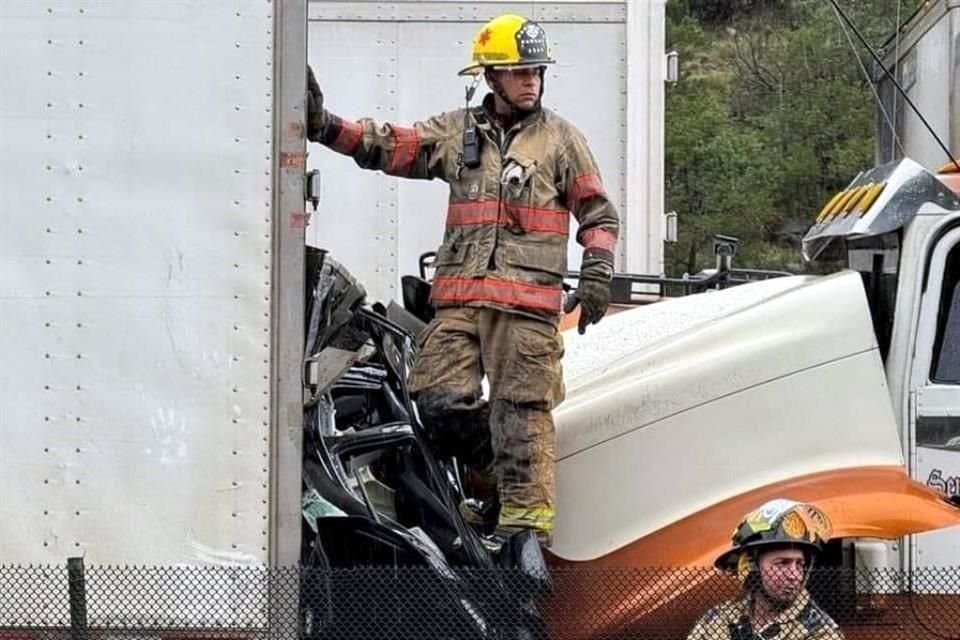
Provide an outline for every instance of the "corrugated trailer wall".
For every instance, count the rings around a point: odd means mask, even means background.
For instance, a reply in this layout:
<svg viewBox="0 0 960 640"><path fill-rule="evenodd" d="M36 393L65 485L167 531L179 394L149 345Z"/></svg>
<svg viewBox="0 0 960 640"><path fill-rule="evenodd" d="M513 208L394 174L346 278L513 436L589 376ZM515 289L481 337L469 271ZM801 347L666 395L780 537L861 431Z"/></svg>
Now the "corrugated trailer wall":
<svg viewBox="0 0 960 640"><path fill-rule="evenodd" d="M960 154L960 0L935 0L918 9L899 36L893 36L884 45L884 64L895 74L913 102L954 155ZM905 155L934 171L949 159L917 116L897 93L892 84L878 68L876 72L888 119L877 109L878 145L878 162L886 162ZM895 147L891 127L895 130L903 148Z"/></svg>
<svg viewBox="0 0 960 640"><path fill-rule="evenodd" d="M296 561L299 551L299 495L300 363L302 356L303 137L302 118L306 24L306 3L237 0L105 2L7 0L0 3L0 499L0 564L60 564L82 554L90 564L259 564L274 560ZM280 478L273 460L285 459L289 477ZM278 299L300 304L278 312ZM294 20L292 27L279 22L280 12ZM293 85L279 81L281 70L294 79ZM283 65L278 49L294 56Z"/></svg>
<svg viewBox="0 0 960 640"><path fill-rule="evenodd" d="M607 190L623 215L625 226L618 253L618 268L632 271L660 272L662 263L660 228L662 201L663 2L449 2L444 0L388 2L337 2L313 0L309 3L309 59L314 67L330 110L346 118L365 117L407 124L463 105L465 80L456 73L468 63L471 39L482 23L500 13L515 12L540 21L548 32L557 62L546 75L544 104L570 120L585 133L599 162ZM447 194L444 183L403 180L360 169L350 159L311 144L309 164L322 172L321 208L307 235L311 243L329 249L361 279L374 299L398 298L399 276L416 271L419 254L436 249L442 237ZM570 235L570 268L579 269L580 248ZM481 86L475 99L483 98L486 86Z"/></svg>

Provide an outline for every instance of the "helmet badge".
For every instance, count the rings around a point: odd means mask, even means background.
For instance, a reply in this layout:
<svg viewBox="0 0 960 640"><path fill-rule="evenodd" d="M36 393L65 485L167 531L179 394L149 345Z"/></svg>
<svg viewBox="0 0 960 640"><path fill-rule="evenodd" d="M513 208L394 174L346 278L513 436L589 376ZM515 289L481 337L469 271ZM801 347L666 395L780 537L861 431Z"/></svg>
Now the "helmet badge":
<svg viewBox="0 0 960 640"><path fill-rule="evenodd" d="M783 519L781 526L788 537L796 539L808 539L808 531L805 523L803 519L797 512L794 511L787 514Z"/></svg>
<svg viewBox="0 0 960 640"><path fill-rule="evenodd" d="M517 33L517 43L521 59L531 57L545 57L547 54L547 44L545 31L536 23L528 21Z"/></svg>

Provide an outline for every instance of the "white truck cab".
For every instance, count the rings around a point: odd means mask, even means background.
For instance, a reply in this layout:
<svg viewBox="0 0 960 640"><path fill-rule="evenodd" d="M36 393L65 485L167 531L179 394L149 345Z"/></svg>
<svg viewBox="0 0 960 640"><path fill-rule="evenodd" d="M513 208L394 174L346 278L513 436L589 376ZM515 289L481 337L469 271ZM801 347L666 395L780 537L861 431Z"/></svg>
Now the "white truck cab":
<svg viewBox="0 0 960 640"><path fill-rule="evenodd" d="M907 464L913 478L951 497L960 493L960 173L945 166L937 176L908 159L863 172L829 202L804 240L804 250L810 260L825 254L832 245L845 245L848 267L862 274L886 371L893 409L900 429ZM950 530L914 535L900 552L903 565L913 567L954 565L960 554L960 531Z"/></svg>

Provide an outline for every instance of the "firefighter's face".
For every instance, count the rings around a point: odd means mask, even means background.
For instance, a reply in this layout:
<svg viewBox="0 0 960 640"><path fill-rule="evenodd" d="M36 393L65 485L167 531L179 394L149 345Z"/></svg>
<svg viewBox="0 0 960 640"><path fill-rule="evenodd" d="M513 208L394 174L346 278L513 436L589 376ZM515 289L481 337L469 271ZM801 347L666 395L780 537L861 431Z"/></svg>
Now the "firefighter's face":
<svg viewBox="0 0 960 640"><path fill-rule="evenodd" d="M494 76L509 100L513 104L522 109L533 109L540 97L541 81L539 68L521 68L523 69L501 70L495 71Z"/></svg>
<svg viewBox="0 0 960 640"><path fill-rule="evenodd" d="M774 602L785 606L793 602L802 591L806 575L806 557L803 551L798 549L780 549L761 553L757 561L760 576L765 594Z"/></svg>

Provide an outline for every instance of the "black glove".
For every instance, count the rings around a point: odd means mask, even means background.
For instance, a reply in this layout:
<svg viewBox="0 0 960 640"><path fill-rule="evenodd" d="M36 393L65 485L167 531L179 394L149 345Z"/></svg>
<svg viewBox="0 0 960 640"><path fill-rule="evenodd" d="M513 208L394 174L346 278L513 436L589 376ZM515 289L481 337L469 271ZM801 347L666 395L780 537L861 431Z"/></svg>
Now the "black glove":
<svg viewBox="0 0 960 640"><path fill-rule="evenodd" d="M604 316L610 301L610 283L581 278L575 294L581 306L581 311L578 326L579 333L584 334L588 325L598 323Z"/></svg>
<svg viewBox="0 0 960 640"><path fill-rule="evenodd" d="M319 85L309 64L307 70L307 112L306 117L307 133L307 137L309 141L319 142L322 134L327 122L327 116L324 106L324 97Z"/></svg>
<svg viewBox="0 0 960 640"><path fill-rule="evenodd" d="M610 284L613 272L613 256L611 252L600 249L587 249L584 253L579 282L575 295L581 306L581 313L578 325L578 333L584 334L588 325L598 323L605 314L611 298Z"/></svg>

